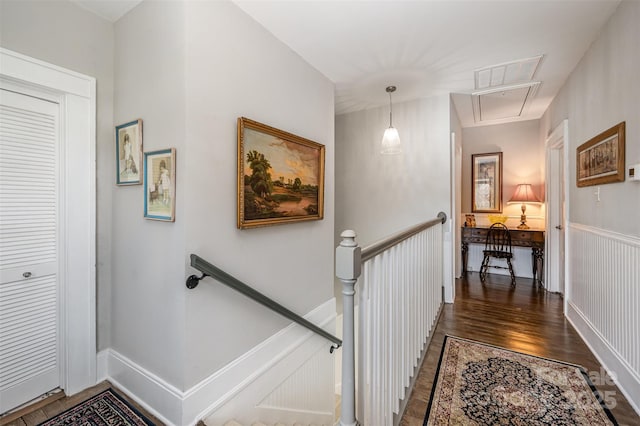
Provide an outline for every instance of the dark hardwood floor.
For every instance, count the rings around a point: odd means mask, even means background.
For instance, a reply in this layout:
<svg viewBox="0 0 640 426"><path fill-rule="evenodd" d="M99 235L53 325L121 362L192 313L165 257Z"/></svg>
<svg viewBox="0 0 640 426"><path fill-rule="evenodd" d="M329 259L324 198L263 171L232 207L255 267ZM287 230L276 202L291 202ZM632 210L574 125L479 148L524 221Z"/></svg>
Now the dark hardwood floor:
<svg viewBox="0 0 640 426"><path fill-rule="evenodd" d="M615 406L609 407L620 425L640 425L640 417L636 414L623 395L608 378L602 376L604 370L563 314L563 300L560 295L548 293L534 285L531 279L518 278L515 288L511 286L509 276L489 275L484 287L480 281L477 273L469 273L466 279L456 280L456 302L444 306L414 388L401 421L402 426L422 426L435 374L445 335L463 337L525 353L582 365L598 383L594 383L600 392L612 397Z"/></svg>
<svg viewBox="0 0 640 426"><path fill-rule="evenodd" d="M40 403L36 403L10 414L0 417L0 426L33 426L50 419L54 417L60 413L97 394L108 388L113 388L118 394L124 398L141 413L158 426L162 426L164 424L120 391L110 383L105 381L70 397L65 396L62 392Z"/></svg>
<svg viewBox="0 0 640 426"><path fill-rule="evenodd" d="M476 273L469 273L467 280L458 280L456 284L456 303L444 306L414 388L401 422L403 426L422 425L445 334L467 338L526 353L581 365L590 372L595 372L597 378L602 370L599 363L563 315L563 300L559 295L547 293L533 285L531 279L517 279L517 287L511 287L509 277L489 275L486 284L482 285ZM72 397L63 397L44 405L22 412L18 418L5 417L0 419L0 426L32 426L44 421L111 386L107 381ZM640 417L635 413L622 394L616 387L602 379L596 386L600 392L610 392L615 403L611 410L620 425L640 425ZM163 424L133 402L141 412L157 424Z"/></svg>

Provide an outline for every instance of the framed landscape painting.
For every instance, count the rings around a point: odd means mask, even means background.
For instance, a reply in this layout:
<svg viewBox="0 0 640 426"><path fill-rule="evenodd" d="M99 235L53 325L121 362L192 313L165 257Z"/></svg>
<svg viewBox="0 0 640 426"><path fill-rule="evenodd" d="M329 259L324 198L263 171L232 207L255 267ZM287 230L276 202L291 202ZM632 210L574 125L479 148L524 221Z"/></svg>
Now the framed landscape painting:
<svg viewBox="0 0 640 426"><path fill-rule="evenodd" d="M319 220L323 218L324 174L325 146L320 144L249 119L242 117L237 120L238 132L238 182L237 225L239 229L312 220Z"/></svg>
<svg viewBox="0 0 640 426"><path fill-rule="evenodd" d="M502 212L502 152L497 153L477 154L472 155L472 212L491 213Z"/></svg>
<svg viewBox="0 0 640 426"><path fill-rule="evenodd" d="M175 177L176 166L175 162L176 158L176 152L174 148L144 153L144 174L145 178L144 185L145 192L144 209L144 217L148 219L174 222L175 218L175 190L176 186Z"/></svg>
<svg viewBox="0 0 640 426"><path fill-rule="evenodd" d="M625 181L625 122L622 122L601 133L578 147L576 151L577 155L577 169L576 178L578 187L582 187L610 183Z"/></svg>
<svg viewBox="0 0 640 426"><path fill-rule="evenodd" d="M117 185L133 185L142 183L142 156L143 151L142 128L142 120L138 119L118 126L116 128L116 181Z"/></svg>

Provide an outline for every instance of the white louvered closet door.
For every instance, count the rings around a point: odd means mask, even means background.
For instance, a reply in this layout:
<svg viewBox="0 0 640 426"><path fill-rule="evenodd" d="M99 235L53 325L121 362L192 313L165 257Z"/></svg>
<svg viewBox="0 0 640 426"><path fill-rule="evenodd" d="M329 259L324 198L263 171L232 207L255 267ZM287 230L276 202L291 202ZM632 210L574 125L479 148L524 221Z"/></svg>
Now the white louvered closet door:
<svg viewBox="0 0 640 426"><path fill-rule="evenodd" d="M59 369L58 220L58 147L59 143L58 104L0 89L0 414L58 387L60 379Z"/></svg>

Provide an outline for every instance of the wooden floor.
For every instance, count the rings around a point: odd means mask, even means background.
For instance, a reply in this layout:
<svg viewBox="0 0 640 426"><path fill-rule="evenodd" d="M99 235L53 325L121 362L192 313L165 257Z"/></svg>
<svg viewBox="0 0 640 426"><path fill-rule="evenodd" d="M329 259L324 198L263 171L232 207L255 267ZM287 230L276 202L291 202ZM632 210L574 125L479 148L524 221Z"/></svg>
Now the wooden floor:
<svg viewBox="0 0 640 426"><path fill-rule="evenodd" d="M477 273L470 273L466 280L457 280L455 304L444 306L423 364L419 372L415 386L401 422L402 426L422 425L445 334L484 342L526 353L578 364L599 376L601 366L562 314L563 302L559 295L547 293L533 285L531 279L518 279L516 287L511 287L508 277L489 275L485 286L480 283ZM71 397L65 397L20 414L19 419L6 416L0 419L0 426L31 426L48 419L111 386L107 381ZM614 398L615 406L611 410L620 425L640 425L640 419L617 388L607 384L605 378L595 385L601 393L608 392ZM136 404L131 403L159 426L163 424Z"/></svg>
<svg viewBox="0 0 640 426"><path fill-rule="evenodd" d="M70 397L64 396L61 398L53 397L44 404L36 403L14 413L0 417L0 426L33 426L52 418L62 412L99 393L108 388L112 388L140 412L157 425L161 426L163 423L149 413L108 382L101 382L100 384L74 395Z"/></svg>
<svg viewBox="0 0 640 426"><path fill-rule="evenodd" d="M592 378L602 377L601 383L594 383L599 391L612 397L615 404L611 411L620 425L640 425L640 417L636 414L620 391L606 378L601 375L602 367L563 315L563 300L559 295L547 293L533 285L532 279L517 279L516 288L511 287L508 276L489 275L485 286L481 284L477 273L470 273L466 280L458 280L456 284L456 300L454 304L446 304L443 309L426 356L417 378L415 386L400 424L404 426L422 425L445 335L468 338L521 352L581 365L589 372Z"/></svg>

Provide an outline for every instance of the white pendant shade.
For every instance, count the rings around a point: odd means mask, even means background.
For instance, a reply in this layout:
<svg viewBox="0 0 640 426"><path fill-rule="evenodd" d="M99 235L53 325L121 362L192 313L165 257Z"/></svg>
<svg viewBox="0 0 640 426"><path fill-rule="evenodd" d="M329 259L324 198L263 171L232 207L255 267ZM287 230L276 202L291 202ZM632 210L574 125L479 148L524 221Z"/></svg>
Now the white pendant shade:
<svg viewBox="0 0 640 426"><path fill-rule="evenodd" d="M381 145L381 154L397 154L401 153L401 143L397 129L393 127L390 127L385 130L382 140Z"/></svg>
<svg viewBox="0 0 640 426"><path fill-rule="evenodd" d="M389 95L389 127L385 131L382 139L381 146L381 154L401 154L401 143L397 129L393 127L392 120L392 109L391 94L396 90L396 86L387 86L386 91Z"/></svg>

